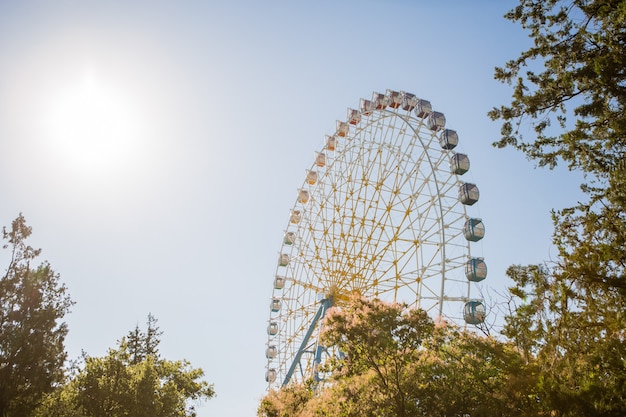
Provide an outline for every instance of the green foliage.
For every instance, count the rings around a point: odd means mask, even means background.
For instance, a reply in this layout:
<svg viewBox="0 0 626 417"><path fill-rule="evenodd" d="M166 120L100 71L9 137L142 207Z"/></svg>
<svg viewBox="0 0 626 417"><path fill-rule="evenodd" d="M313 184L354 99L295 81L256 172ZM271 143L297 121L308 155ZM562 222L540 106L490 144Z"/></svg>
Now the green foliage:
<svg viewBox="0 0 626 417"><path fill-rule="evenodd" d="M575 283L578 291L586 292L587 302L595 297L624 298L626 292L626 176L626 2L615 0L539 1L521 0L519 5L505 16L509 19L518 22L530 32L535 45L507 63L505 68L496 68L496 79L509 84L515 82L512 104L493 109L489 116L503 121L502 136L495 146L513 146L539 162L540 166L554 167L559 159L567 162L570 169L584 172L588 182L580 186L590 199L567 209L554 212L555 233L554 238L561 260L560 269L579 279ZM522 122L529 118L534 126L535 136L532 141L525 141L519 128ZM539 72L528 69L523 75L522 70L534 65L543 69ZM554 119L558 120L560 129L549 129ZM568 116L573 116L575 123L568 123Z"/></svg>
<svg viewBox="0 0 626 417"><path fill-rule="evenodd" d="M337 348L344 353L329 364L332 377L318 395L314 395L312 386L291 386L270 393L262 401L257 414L264 417L304 416L396 416L400 417L432 415L510 416L537 415L537 402L533 388L537 382L532 365L528 365L513 345L459 331L456 327L441 323L436 325L423 310L407 308L405 304L389 304L376 300L353 298L344 306L330 310L324 322L323 344Z"/></svg>
<svg viewBox="0 0 626 417"><path fill-rule="evenodd" d="M510 105L492 109L490 117L503 120L502 137L496 144L500 146L512 145L538 161L541 166L555 166L560 156L571 167L590 173L602 174L612 170L624 155L626 123L626 85L624 81L626 70L626 3L620 0L521 0L519 5L504 17L516 22L529 31L534 45L501 68L496 68L495 79L513 85L513 99ZM531 119L536 136L531 142L525 142L520 131L521 122ZM562 134L551 136L549 132L554 122L562 129ZM569 128L568 115L575 118L575 124Z"/></svg>
<svg viewBox="0 0 626 417"><path fill-rule="evenodd" d="M147 320L147 328L146 332L142 332L138 325L124 338L120 341L120 345L124 345L130 356L129 360L131 364L136 364L141 362L150 357L158 359L159 357L158 347L162 333L158 328L156 318L151 314L149 314Z"/></svg>
<svg viewBox="0 0 626 417"><path fill-rule="evenodd" d="M423 310L408 309L402 304L386 304L377 300L371 301L361 298L355 298L344 308L331 310L325 320L326 329L322 337L324 345L335 346L346 355L340 362L341 374L347 377L366 375L367 380L371 380L384 395L368 395L368 404L373 405L375 410L393 410L397 416L410 415L415 406L420 393L418 389L414 388L408 374L411 370L409 365L415 363L422 356L420 350L423 342L433 336L434 324Z"/></svg>
<svg viewBox="0 0 626 417"><path fill-rule="evenodd" d="M286 417L297 416L301 414L309 401L313 398L313 391L312 387L303 385L294 385L283 388L279 391L273 390L268 393L262 400L258 410L258 415L266 417Z"/></svg>
<svg viewBox="0 0 626 417"><path fill-rule="evenodd" d="M68 330L65 324L60 322L72 304L65 286L59 282L59 276L46 261L35 266L35 262L41 251L26 244L26 240L32 234L32 229L27 225L24 217L20 214L13 222L10 230L3 228L4 249L8 249L10 258L6 273L0 279L0 416L19 416L30 415L44 394L49 392L64 379L63 367L66 356L64 349L64 340Z"/></svg>
<svg viewBox="0 0 626 417"><path fill-rule="evenodd" d="M570 169L582 172L586 179L581 188L590 198L572 207L553 212L554 241L559 258L551 265L512 266L507 273L512 280L510 313L506 319L505 335L515 342L528 363L535 363L539 373L538 391L545 412L561 416L608 415L626 415L626 284L626 2L615 0L521 0L519 5L505 16L530 31L533 46L495 72L495 78L513 86L512 104L492 109L490 116L503 122L501 139L494 145L515 147L542 166L554 167L560 161L565 161ZM522 123L527 120L534 126L534 137L528 142L522 135Z"/></svg>
<svg viewBox="0 0 626 417"><path fill-rule="evenodd" d="M572 278L567 271L535 265L510 267L507 273L516 283L511 289L511 312L507 317L503 334L515 342L524 355L525 360L535 365L540 379L536 388L544 411L558 416L617 415L626 415L626 322L622 304L613 298L586 300L589 294L578 287L578 278Z"/></svg>
<svg viewBox="0 0 626 417"><path fill-rule="evenodd" d="M144 332L137 328L119 341L117 348L109 350L108 354L102 358L85 356L83 367L79 369L67 384L46 399L45 403L37 411L36 417L60 416L67 417L79 416L90 417L178 417L196 416L192 401L212 398L214 394L213 386L202 380L203 373L201 369L192 367L188 361L171 361L159 358L158 349L161 333L156 325L156 319L150 314L148 320L148 330Z"/></svg>

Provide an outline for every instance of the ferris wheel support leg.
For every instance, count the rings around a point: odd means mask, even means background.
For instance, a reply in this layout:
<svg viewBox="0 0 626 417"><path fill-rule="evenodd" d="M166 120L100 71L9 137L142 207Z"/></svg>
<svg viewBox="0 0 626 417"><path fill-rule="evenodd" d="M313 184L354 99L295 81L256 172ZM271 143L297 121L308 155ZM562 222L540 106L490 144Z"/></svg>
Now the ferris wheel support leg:
<svg viewBox="0 0 626 417"><path fill-rule="evenodd" d="M314 362L314 378L315 382L319 382L323 380L322 377L320 377L318 368L321 363L322 354L323 354L325 350L326 350L324 346L318 344L315 355Z"/></svg>
<svg viewBox="0 0 626 417"><path fill-rule="evenodd" d="M283 381L282 386L284 386L288 384L296 367L300 364L300 360L303 353L316 326L320 319L324 317L325 313L332 304L332 297L330 297L322 300L319 308L310 325L309 329L305 335L296 355ZM315 360L318 361L318 354L319 352L321 362L321 350L317 349Z"/></svg>

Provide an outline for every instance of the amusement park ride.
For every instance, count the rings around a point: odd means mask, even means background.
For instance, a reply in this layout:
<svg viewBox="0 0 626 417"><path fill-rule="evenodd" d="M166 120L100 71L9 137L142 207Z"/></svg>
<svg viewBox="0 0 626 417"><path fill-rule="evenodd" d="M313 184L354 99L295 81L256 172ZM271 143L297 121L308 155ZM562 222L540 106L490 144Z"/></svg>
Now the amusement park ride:
<svg viewBox="0 0 626 417"><path fill-rule="evenodd" d="M430 102L406 92L387 90L386 94L374 93L371 100L361 99L359 109L348 109L346 121L337 121L336 132L326 136L324 148L317 153L296 196L282 242L274 279L268 324L267 361L266 380L269 388L277 388L293 382L320 378L316 370L328 352L318 341L325 312L355 293L365 297L400 302L424 309L436 318L464 325L478 325L484 321L486 312L483 302L470 296L473 284L486 278L487 268L483 258L471 255L472 243L481 240L486 232L482 219L467 214L480 197L477 186L462 179L470 167L468 155L454 152L459 140L456 131L447 128L444 114L432 110Z"/></svg>

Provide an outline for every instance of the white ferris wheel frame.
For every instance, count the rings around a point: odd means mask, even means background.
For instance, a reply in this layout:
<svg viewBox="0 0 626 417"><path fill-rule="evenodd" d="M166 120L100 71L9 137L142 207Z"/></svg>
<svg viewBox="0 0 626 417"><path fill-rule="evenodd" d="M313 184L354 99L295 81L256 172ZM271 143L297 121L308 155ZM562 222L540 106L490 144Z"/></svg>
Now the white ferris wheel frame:
<svg viewBox="0 0 626 417"><path fill-rule="evenodd" d="M321 319L327 308L355 292L363 296L404 303L426 310L436 317L458 323L463 322L463 309L470 300L470 281L465 271L472 258L470 241L477 241L468 237L467 226L470 219L466 210L478 197L468 201L460 197L465 183L450 162L456 153L452 150L457 143L446 144L444 136L457 140L456 132L445 128L445 116L430 109L430 103L411 94L389 90L385 95L374 93L373 100L362 100L359 111L349 109L347 121L338 121L336 133L328 136L323 150L317 154L298 192L285 233L276 269L268 331L266 379L270 388L315 377L323 347L318 346Z"/></svg>

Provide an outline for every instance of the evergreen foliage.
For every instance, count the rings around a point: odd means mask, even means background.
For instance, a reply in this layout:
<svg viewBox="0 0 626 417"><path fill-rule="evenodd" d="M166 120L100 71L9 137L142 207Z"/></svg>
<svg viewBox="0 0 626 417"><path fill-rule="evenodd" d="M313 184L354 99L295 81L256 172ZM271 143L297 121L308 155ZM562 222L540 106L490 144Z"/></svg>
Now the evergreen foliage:
<svg viewBox="0 0 626 417"><path fill-rule="evenodd" d="M48 262L36 263L41 251L28 245L26 241L32 232L31 227L27 226L25 218L20 214L12 223L10 230L3 228L4 249L8 250L9 260L5 273L0 279L0 416L5 417L14 416L18 417L30 415L44 394L50 392L65 379L63 368L66 357L64 342L68 330L66 324L61 321L71 306L72 302L64 285L59 282L59 276L51 267Z"/></svg>
<svg viewBox="0 0 626 417"><path fill-rule="evenodd" d="M111 349L105 357L91 357L85 354L83 366L78 368L67 384L49 396L37 411L35 417L78 417L190 417L196 415L194 403L200 400L212 398L215 394L213 386L202 380L203 370L194 367L186 360L173 361L160 358L158 348L161 333L156 325L156 319L149 314L145 333L137 327L118 342L118 347Z"/></svg>
<svg viewBox="0 0 626 417"><path fill-rule="evenodd" d="M535 363L540 373L539 397L545 412L555 416L626 415L626 69L626 2L617 0L521 0L519 5L505 16L529 31L534 45L503 68L496 68L495 79L514 86L511 104L492 109L489 116L502 122L501 139L494 144L499 147L512 146L540 165L554 168L560 162L566 163L569 169L583 173L586 181L580 187L589 200L553 212L554 241L559 258L547 265L513 266L506 272L514 282L511 292L511 307L504 333L516 343L527 361ZM528 140L523 134L526 121L535 129Z"/></svg>

